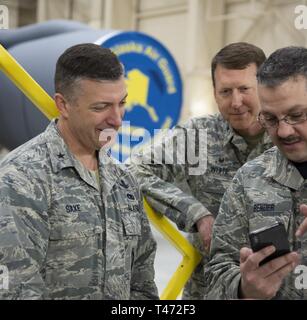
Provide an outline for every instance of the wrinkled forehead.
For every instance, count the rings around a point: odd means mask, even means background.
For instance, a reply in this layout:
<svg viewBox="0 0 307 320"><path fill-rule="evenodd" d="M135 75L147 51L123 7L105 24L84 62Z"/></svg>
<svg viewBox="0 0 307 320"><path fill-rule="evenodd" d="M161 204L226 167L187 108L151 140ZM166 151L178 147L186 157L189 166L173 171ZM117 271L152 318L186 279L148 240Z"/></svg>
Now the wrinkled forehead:
<svg viewBox="0 0 307 320"><path fill-rule="evenodd" d="M238 86L246 84L251 84L255 85L257 84L257 80L256 76L257 72L257 68L256 64L251 64L246 67L247 68L241 69L230 69L226 68L221 65L218 65L215 71L215 82L216 86L222 87L227 86Z"/></svg>
<svg viewBox="0 0 307 320"><path fill-rule="evenodd" d="M82 79L79 83L78 91L77 95L78 101L82 101L83 103L90 104L101 101L106 102L117 102L123 100L127 95L127 89L124 77L123 77L118 80L102 80Z"/></svg>

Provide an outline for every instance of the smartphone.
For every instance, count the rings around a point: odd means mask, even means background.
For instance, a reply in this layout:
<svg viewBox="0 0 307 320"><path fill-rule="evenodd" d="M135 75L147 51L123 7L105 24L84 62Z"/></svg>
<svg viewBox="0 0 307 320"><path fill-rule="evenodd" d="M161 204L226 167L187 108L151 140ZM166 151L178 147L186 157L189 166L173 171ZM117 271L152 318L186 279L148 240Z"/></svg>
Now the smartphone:
<svg viewBox="0 0 307 320"><path fill-rule="evenodd" d="M269 261L281 256L290 252L290 247L287 235L284 224L277 222L267 227L261 228L254 231L249 234L250 241L251 243L251 247L254 252L258 251L265 247L272 245L276 248L275 252L261 261L259 265L263 265Z"/></svg>

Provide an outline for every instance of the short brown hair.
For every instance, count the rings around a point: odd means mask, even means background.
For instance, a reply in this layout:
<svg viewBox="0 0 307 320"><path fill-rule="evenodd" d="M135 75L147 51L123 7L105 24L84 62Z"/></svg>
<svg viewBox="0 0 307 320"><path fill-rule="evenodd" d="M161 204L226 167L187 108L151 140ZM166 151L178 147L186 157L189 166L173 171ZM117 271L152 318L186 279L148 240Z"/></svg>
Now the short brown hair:
<svg viewBox="0 0 307 320"><path fill-rule="evenodd" d="M115 81L124 75L124 71L123 66L116 55L111 50L92 43L81 43L73 46L67 49L59 58L56 64L56 68L54 80L55 82L55 92L63 94L67 100L74 98L74 89L80 79L103 80Z"/></svg>
<svg viewBox="0 0 307 320"><path fill-rule="evenodd" d="M241 70L246 68L249 64L255 63L258 69L266 59L265 52L264 54L263 50L256 46L245 42L239 42L235 43L231 43L223 48L216 54L212 60L211 65L211 75L214 88L215 86L215 72L217 65L221 65L223 67L227 69Z"/></svg>

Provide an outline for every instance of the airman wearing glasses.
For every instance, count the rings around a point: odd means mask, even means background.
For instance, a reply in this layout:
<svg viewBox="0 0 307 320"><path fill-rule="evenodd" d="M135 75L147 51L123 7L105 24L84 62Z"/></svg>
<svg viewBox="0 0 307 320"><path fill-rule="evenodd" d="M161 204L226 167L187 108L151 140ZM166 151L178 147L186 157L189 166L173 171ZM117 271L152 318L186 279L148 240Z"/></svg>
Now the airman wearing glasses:
<svg viewBox="0 0 307 320"><path fill-rule="evenodd" d="M287 47L276 51L271 55L258 71L259 94L261 105L261 111L258 117L259 122L267 131L276 147L269 150L259 157L245 164L236 174L231 185L224 195L213 231L211 253L212 258L205 269L205 279L208 298L219 299L244 298L269 299L307 299L306 285L300 285L297 280L302 268L297 266L307 264L307 113L307 49L302 47ZM291 252L264 264L260 262L275 251L274 246L268 246L257 252L251 251L248 234L261 227L268 226L275 222L283 223L286 229L290 246Z"/></svg>

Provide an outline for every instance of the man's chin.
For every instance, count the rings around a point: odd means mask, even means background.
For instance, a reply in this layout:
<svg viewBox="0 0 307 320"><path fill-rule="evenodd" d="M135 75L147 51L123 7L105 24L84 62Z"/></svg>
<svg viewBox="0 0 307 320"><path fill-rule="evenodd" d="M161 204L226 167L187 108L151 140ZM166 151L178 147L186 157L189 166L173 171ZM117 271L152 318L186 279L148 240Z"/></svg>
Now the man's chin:
<svg viewBox="0 0 307 320"><path fill-rule="evenodd" d="M231 121L230 123L233 129L236 130L240 131L241 130L247 130L251 127L252 123L251 122L241 121Z"/></svg>
<svg viewBox="0 0 307 320"><path fill-rule="evenodd" d="M248 130L252 128L256 128L260 130L261 126L257 120L257 119L250 116L245 116L247 117L239 118L240 117L236 118L229 119L229 123L230 123L233 129L238 130Z"/></svg>

